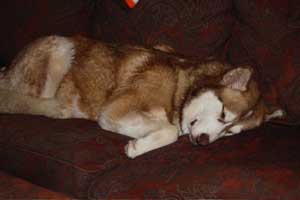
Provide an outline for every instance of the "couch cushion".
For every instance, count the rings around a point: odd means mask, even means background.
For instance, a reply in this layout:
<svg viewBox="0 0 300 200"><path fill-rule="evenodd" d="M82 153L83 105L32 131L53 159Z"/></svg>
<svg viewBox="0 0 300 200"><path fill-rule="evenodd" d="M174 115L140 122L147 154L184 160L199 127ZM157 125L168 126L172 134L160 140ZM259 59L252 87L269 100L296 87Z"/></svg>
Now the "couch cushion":
<svg viewBox="0 0 300 200"><path fill-rule="evenodd" d="M132 160L125 157L123 150L128 138L123 136L102 131L96 123L83 120L55 120L37 116L15 115L0 115L1 140L0 145L0 168L15 175L52 190L69 194L78 198L103 199L133 198L140 199L184 198L188 199L215 198L243 198L260 199L273 198L296 199L300 198L300 185L299 172L300 164L299 127L284 127L272 125L266 125L260 128L220 140L206 147L194 147L189 141L187 137L181 137L178 142L163 148L154 151Z"/></svg>
<svg viewBox="0 0 300 200"><path fill-rule="evenodd" d="M152 46L158 44L166 44L175 48L176 52L197 58L205 57L212 54L216 54L222 47L225 41L229 38L233 22L232 9L232 0L189 0L191 1L181 0L172 1L166 0L143 0L138 3L134 9L127 9L119 4L121 1L101 0L103 1L97 1L97 6L95 18L95 37L106 41L126 43L134 43Z"/></svg>
<svg viewBox="0 0 300 200"><path fill-rule="evenodd" d="M91 187L89 191L89 198L112 199L224 199L280 199L291 200L300 199L300 154L299 156L300 148L299 142L300 140L299 127L284 127L267 125L267 126L235 136L220 140L206 147L195 147L190 144L187 137L183 137L176 143L167 147L154 151L136 159L128 161L118 168L100 177Z"/></svg>
<svg viewBox="0 0 300 200"><path fill-rule="evenodd" d="M110 134L100 129L97 124L89 121L81 120L55 120L37 116L15 115L0 115L0 169L7 171L13 174L50 189L60 192L68 193L77 197L84 198L91 183L96 176L100 176L118 166L126 158L123 152L124 146L128 138L114 134Z"/></svg>
<svg viewBox="0 0 300 200"><path fill-rule="evenodd" d="M71 200L72 198L62 194L51 191L36 185L30 183L26 181L16 177L14 177L2 172L0 172L0 199L52 199L67 200Z"/></svg>

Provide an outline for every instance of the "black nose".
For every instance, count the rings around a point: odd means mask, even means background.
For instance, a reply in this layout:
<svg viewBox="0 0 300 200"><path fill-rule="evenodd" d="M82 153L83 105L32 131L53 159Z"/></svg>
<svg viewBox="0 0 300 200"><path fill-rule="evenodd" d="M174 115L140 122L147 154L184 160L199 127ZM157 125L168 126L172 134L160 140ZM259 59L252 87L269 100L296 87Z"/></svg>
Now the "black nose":
<svg viewBox="0 0 300 200"><path fill-rule="evenodd" d="M204 133L201 134L195 137L194 136L190 134L190 141L195 145L202 145L204 146L209 144L209 135Z"/></svg>
<svg viewBox="0 0 300 200"><path fill-rule="evenodd" d="M197 136L196 140L197 144L203 145L204 146L209 144L209 135L207 134L203 134L205 133L201 134L198 136Z"/></svg>

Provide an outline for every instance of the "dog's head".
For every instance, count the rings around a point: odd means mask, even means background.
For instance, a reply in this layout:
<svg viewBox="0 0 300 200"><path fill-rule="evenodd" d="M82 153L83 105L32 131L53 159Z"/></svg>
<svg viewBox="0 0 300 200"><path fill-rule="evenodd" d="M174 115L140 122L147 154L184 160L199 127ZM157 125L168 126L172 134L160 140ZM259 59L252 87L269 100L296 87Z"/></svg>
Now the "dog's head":
<svg viewBox="0 0 300 200"><path fill-rule="evenodd" d="M192 143L197 144L206 145L213 142L222 137L230 135L229 129L241 120L251 116L253 110L259 99L260 94L256 82L252 78L252 69L248 67L241 67L230 70L220 77L202 84L192 90L188 96L183 108L182 113L181 126L183 133L190 134L190 139Z"/></svg>

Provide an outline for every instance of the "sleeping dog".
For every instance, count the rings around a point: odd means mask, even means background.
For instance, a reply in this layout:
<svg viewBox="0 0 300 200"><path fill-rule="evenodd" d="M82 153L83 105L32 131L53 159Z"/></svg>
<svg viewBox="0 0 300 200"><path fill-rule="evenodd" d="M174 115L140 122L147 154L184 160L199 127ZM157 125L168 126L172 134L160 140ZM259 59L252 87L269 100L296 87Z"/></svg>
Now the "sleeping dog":
<svg viewBox="0 0 300 200"><path fill-rule="evenodd" d="M213 142L222 137L237 134L244 130L252 129L269 119L282 116L282 110L277 110L271 113L267 108L261 98L257 84L252 78L252 71L250 67L241 67L233 68L229 65L218 61L210 60L199 62L186 59L167 52L168 48L161 46L154 48L146 48L137 46L109 44L82 37L72 37L48 36L34 41L18 54L7 71L2 72L0 79L0 111L8 113L20 113L42 115L55 118L83 118L97 121L103 129L128 136L132 138L125 147L125 152L129 158L133 158L155 149L165 146L174 142L182 135L188 134L192 143L196 145L206 145Z"/></svg>

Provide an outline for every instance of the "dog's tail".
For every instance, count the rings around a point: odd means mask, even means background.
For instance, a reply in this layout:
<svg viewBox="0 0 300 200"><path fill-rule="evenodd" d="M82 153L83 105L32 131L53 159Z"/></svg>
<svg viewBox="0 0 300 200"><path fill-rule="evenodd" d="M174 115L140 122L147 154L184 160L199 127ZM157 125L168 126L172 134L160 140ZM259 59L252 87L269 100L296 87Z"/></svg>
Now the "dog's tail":
<svg viewBox="0 0 300 200"><path fill-rule="evenodd" d="M175 49L172 47L168 45L164 44L158 44L156 45L155 45L152 47L153 49L161 51L167 53L175 53Z"/></svg>
<svg viewBox="0 0 300 200"><path fill-rule="evenodd" d="M3 89L0 89L0 113L11 113L24 114L43 115L48 117L57 118L64 118L61 114L61 109L60 105L55 98L51 98L47 99L39 98L34 97L18 93L17 92Z"/></svg>
<svg viewBox="0 0 300 200"><path fill-rule="evenodd" d="M0 88L5 88L6 87L5 83L6 83L5 77L6 73L5 72L7 71L8 67L4 66L0 66Z"/></svg>
<svg viewBox="0 0 300 200"><path fill-rule="evenodd" d="M0 66L0 79L4 77L4 75L8 68L7 66Z"/></svg>
<svg viewBox="0 0 300 200"><path fill-rule="evenodd" d="M9 68L6 66L0 66L0 73L1 73L7 70Z"/></svg>

